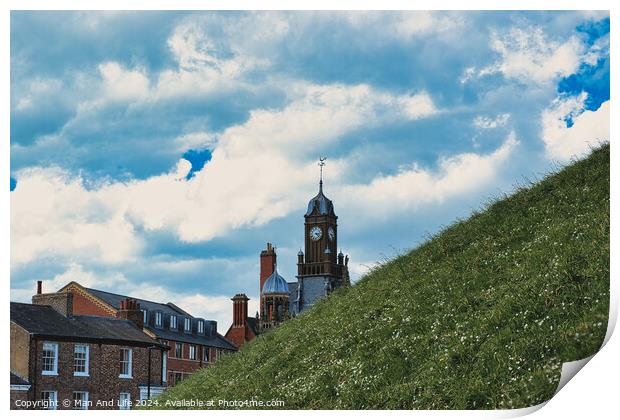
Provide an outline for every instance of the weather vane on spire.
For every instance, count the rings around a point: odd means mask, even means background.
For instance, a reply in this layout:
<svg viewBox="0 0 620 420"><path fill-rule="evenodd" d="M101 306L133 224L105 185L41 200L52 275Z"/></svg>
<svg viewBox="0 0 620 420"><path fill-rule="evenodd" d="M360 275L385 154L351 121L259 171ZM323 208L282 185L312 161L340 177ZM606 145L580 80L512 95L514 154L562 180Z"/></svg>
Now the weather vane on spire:
<svg viewBox="0 0 620 420"><path fill-rule="evenodd" d="M318 164L320 168L320 185L322 185L322 178L323 166L325 166L325 162L327 158L325 157L319 157L319 162Z"/></svg>

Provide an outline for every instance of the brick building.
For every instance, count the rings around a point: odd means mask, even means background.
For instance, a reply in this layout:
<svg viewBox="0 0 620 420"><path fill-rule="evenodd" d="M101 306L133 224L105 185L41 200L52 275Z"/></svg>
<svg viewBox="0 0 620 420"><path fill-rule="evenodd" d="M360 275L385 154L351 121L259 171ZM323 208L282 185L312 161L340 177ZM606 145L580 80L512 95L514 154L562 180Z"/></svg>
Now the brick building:
<svg viewBox="0 0 620 420"><path fill-rule="evenodd" d="M66 292L34 295L31 304L10 302L10 338L11 408L66 409L109 409L130 408L131 404L162 392L165 386L162 378L164 354L168 347L145 334L135 320L141 320L141 309L135 301L125 300L117 318L79 315L72 314L73 294ZM99 405L104 401L112 401L111 405Z"/></svg>
<svg viewBox="0 0 620 420"><path fill-rule="evenodd" d="M172 303L160 303L84 287L76 282L71 282L59 290L62 292L71 292L73 296L72 310L75 314L90 315L95 315L103 317L117 317L122 308L120 303L129 298L137 302L140 306L143 331L154 339L171 348L164 355L164 385L172 386L199 369L207 366L216 361L221 354L236 351L237 347L217 332L217 322L195 317Z"/></svg>

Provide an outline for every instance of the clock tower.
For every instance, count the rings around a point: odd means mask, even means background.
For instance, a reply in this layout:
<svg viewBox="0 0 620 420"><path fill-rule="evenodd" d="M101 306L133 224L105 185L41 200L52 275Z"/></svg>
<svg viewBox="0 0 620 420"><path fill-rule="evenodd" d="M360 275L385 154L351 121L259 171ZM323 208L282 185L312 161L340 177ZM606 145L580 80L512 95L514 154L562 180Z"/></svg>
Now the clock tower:
<svg viewBox="0 0 620 420"><path fill-rule="evenodd" d="M349 285L348 264L348 255L346 259L340 251L337 255L337 218L332 201L325 196L323 191L322 170L325 163L325 158L321 158L319 163L320 171L319 193L310 200L305 214L304 233L305 253L300 250L298 257L298 286L297 295L293 306L299 313L311 305L318 299L327 295L336 288Z"/></svg>

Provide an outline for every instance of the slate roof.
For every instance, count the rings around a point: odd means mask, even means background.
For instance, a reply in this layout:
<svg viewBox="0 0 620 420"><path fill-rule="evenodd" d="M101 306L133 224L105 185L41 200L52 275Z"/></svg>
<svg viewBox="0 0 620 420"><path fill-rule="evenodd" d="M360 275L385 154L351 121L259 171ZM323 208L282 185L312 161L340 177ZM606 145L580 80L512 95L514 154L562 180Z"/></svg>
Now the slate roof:
<svg viewBox="0 0 620 420"><path fill-rule="evenodd" d="M287 281L277 272L277 266L273 272L266 280L263 286L262 290L262 294L289 294L289 289Z"/></svg>
<svg viewBox="0 0 620 420"><path fill-rule="evenodd" d="M259 335L258 323L258 319L254 317L247 317L247 324L248 326L252 331L255 335Z"/></svg>
<svg viewBox="0 0 620 420"><path fill-rule="evenodd" d="M89 293L108 304L116 309L120 309L120 302L127 298L135 299L140 305L140 309L147 310L147 322L144 327L152 332L159 339L183 342L233 350L238 349L235 345L227 340L217 332L217 323L214 321L197 318L170 302L165 304L128 296L80 286ZM162 327L155 326L155 317L157 312L162 312ZM177 316L177 329L170 329L170 316ZM184 331L184 321L187 317L191 320L191 331L188 332ZM199 321L204 321L205 333L199 335L197 325Z"/></svg>
<svg viewBox="0 0 620 420"><path fill-rule="evenodd" d="M192 316L175 305L171 303L165 304L137 298L130 297L139 303L141 309L146 309L149 311L161 311L162 313L186 316ZM120 309L120 302L130 296L112 293L95 289L83 287L83 288L94 296L107 303L116 309Z"/></svg>
<svg viewBox="0 0 620 420"><path fill-rule="evenodd" d="M322 185L322 180L319 186L319 190L318 194L309 201L307 209L305 216L309 216L313 214L316 210L319 215L335 215L334 211L334 207L332 201L325 196L323 192Z"/></svg>
<svg viewBox="0 0 620 420"><path fill-rule="evenodd" d="M75 341L129 344L142 347L155 346L167 348L136 327L131 321L105 317L78 315L66 317L59 313L50 306L46 305L38 305L10 302L10 319L34 336L51 339L63 339L69 341Z"/></svg>
<svg viewBox="0 0 620 420"><path fill-rule="evenodd" d="M10 384L13 385L30 385L28 381L15 374L12 372L10 372Z"/></svg>

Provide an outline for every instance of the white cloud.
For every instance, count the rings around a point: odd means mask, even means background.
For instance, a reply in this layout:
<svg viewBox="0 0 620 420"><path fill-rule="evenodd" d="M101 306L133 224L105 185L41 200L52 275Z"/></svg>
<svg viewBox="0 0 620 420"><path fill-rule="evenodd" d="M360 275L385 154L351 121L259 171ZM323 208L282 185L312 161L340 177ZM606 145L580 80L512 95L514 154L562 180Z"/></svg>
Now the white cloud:
<svg viewBox="0 0 620 420"><path fill-rule="evenodd" d="M143 244L134 230L134 223L148 230L172 230L181 240L192 242L208 240L243 226L261 225L275 218L284 216L304 202L308 191L313 191L316 174L315 156L344 135L362 127L401 119L410 120L432 115L437 112L428 94L394 96L363 85L355 86L333 85L323 86L298 84L290 94L296 96L285 108L278 110L254 110L245 123L227 129L221 135L210 162L189 181L183 179L192 166L182 158L171 172L143 180L103 184L87 189L81 180L57 169L34 168L18 172L19 187L12 193L12 264L22 264L34 260L40 255L59 255L98 259L111 264L128 261L139 255ZM334 167L328 176L338 180L343 170Z"/></svg>
<svg viewBox="0 0 620 420"><path fill-rule="evenodd" d="M474 126L480 129L491 129L503 126L507 123L510 117L510 113L504 113L498 115L494 118L489 117L480 115L475 117L473 121Z"/></svg>
<svg viewBox="0 0 620 420"><path fill-rule="evenodd" d="M424 205L440 203L447 199L474 191L492 182L518 143L515 135L512 131L501 147L486 156L473 153L466 153L442 159L439 163L439 169L435 172L421 169L415 163L409 168L394 175L378 177L368 184L362 185L352 185L344 187L340 193L339 206L346 211L364 218L373 219L382 219L399 212L414 210Z"/></svg>
<svg viewBox="0 0 620 420"><path fill-rule="evenodd" d="M591 146L595 146L601 142L610 140L610 102L606 101L595 111L585 110L584 105L588 94L584 92L579 96L563 98L558 98L546 109L541 113L542 135L548 158L566 160L572 157L578 157L589 151ZM567 127L566 120L571 119L573 123L572 127Z"/></svg>
<svg viewBox="0 0 620 420"><path fill-rule="evenodd" d="M90 191L85 188L80 178L72 179L63 171L56 169L31 168L17 172L20 185L11 194L11 264L23 264L41 256L65 255L75 259L94 259L112 264L131 260L141 248L142 244L135 234L133 224L127 221L122 207L117 207L121 198L110 197L96 190Z"/></svg>
<svg viewBox="0 0 620 420"><path fill-rule="evenodd" d="M115 62L107 62L99 65L99 71L103 80L103 88L105 97L110 100L128 101L137 100L144 98L149 94L149 80L145 72L137 69L128 70L124 68L119 64Z"/></svg>
<svg viewBox="0 0 620 420"><path fill-rule="evenodd" d="M546 83L574 73L578 68L586 51L585 47L577 37L573 36L563 42L550 39L541 27L532 26L523 28L513 27L504 34L493 33L491 37L491 48L499 54L501 58L491 65L481 69L477 72L477 76L481 77L492 74L501 73L507 78L519 80L525 82L533 81L537 83ZM462 82L472 78L476 72L470 68L465 70Z"/></svg>

